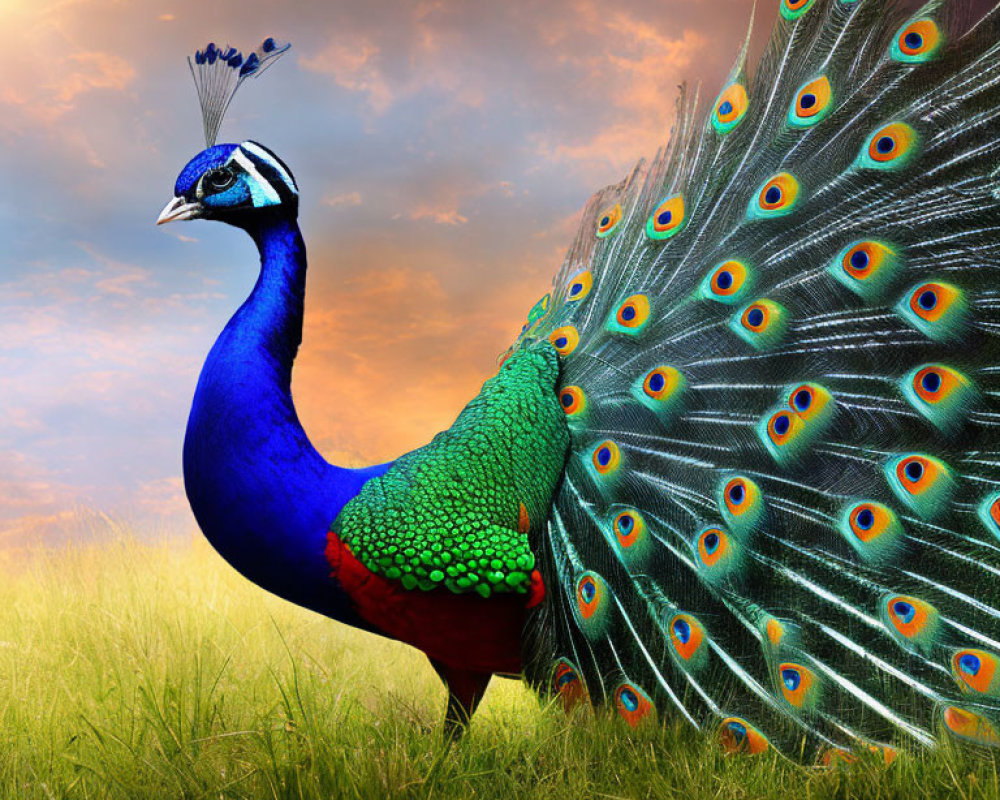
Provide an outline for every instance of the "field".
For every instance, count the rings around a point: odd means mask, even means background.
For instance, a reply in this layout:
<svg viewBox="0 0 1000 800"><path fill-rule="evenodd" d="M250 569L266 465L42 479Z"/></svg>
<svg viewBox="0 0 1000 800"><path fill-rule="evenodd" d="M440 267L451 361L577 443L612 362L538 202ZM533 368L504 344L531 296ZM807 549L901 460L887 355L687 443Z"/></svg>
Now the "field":
<svg viewBox="0 0 1000 800"><path fill-rule="evenodd" d="M202 541L145 544L124 535L110 544L17 556L0 565L0 797L19 798L537 798L859 798L999 797L997 761L990 753L949 751L931 756L903 755L889 768L864 760L848 767L824 770L794 767L774 757L724 757L713 744L684 728L670 725L633 731L619 721L582 711L567 717L559 708L542 706L518 681L495 680L466 740L447 749L439 729L446 695L430 668L416 651L347 628L273 598L241 579Z"/></svg>

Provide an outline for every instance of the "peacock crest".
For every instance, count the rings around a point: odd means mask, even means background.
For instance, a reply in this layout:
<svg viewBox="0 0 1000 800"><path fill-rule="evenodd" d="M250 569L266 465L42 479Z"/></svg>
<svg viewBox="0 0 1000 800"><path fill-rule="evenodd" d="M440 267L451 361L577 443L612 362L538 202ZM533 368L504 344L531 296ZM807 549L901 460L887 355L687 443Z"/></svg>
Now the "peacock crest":
<svg viewBox="0 0 1000 800"><path fill-rule="evenodd" d="M291 44L278 42L272 37L268 37L253 51L244 57L243 53L230 46L219 47L214 43L209 43L204 50L197 50L192 58L188 56L188 63L196 88L201 109L206 148L215 145L224 116L236 92L246 79L258 77L282 55L290 49Z"/></svg>

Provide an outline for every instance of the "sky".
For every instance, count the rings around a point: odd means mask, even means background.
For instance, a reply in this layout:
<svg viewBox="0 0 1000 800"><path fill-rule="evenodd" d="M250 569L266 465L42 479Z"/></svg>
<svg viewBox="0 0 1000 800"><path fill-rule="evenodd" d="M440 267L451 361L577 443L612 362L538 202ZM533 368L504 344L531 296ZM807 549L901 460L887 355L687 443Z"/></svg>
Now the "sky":
<svg viewBox="0 0 1000 800"><path fill-rule="evenodd" d="M292 49L259 80L245 83L223 124L220 141L258 140L277 152L295 173L302 195L300 219L310 258L303 345L293 375L293 393L304 428L327 459L349 467L385 461L419 446L448 425L495 368L495 360L515 336L529 307L547 291L589 195L624 176L639 157L652 155L669 135L678 83L700 83L709 103L720 89L750 23L751 0L547 0L386 2L234 0L0 0L0 176L0 550L78 540L116 519L145 532L191 531L195 524L183 495L180 461L186 417L201 364L217 334L254 285L258 258L249 237L234 228L202 221L153 226L182 166L203 147L199 107L184 57L211 41L249 51L268 35L293 43ZM757 14L756 50L761 48L774 19L777 1L763 0Z"/></svg>

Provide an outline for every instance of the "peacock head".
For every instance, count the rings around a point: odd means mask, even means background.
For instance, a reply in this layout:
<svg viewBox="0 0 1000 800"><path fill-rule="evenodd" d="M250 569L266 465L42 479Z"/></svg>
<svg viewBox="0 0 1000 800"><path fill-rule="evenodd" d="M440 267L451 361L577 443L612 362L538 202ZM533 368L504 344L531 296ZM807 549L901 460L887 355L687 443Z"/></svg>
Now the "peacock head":
<svg viewBox="0 0 1000 800"><path fill-rule="evenodd" d="M237 90L249 79L258 77L289 49L290 45L268 37L253 51L246 55L232 47L219 47L213 42L187 59L199 98L206 148L187 163L177 179L173 198L161 212L156 224L198 218L219 220L244 228L251 228L266 216L278 214L294 219L298 209L298 187L288 167L272 152L258 143L249 140L238 144L215 144L224 115Z"/></svg>
<svg viewBox="0 0 1000 800"><path fill-rule="evenodd" d="M280 213L295 218L298 207L298 188L290 170L279 157L261 144L249 140L238 144L219 144L208 147L189 161L177 178L173 198L161 212L156 224L189 219L213 219L246 228L266 214Z"/></svg>

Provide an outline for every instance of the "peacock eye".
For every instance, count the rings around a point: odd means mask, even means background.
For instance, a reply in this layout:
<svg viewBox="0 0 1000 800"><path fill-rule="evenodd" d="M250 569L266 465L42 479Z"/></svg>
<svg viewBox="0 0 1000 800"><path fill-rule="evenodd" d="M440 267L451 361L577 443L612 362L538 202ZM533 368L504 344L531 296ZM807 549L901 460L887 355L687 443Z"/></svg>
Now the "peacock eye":
<svg viewBox="0 0 1000 800"><path fill-rule="evenodd" d="M230 168L222 167L210 171L206 174L204 179L206 187L213 191L222 191L232 186L235 181L235 174Z"/></svg>

